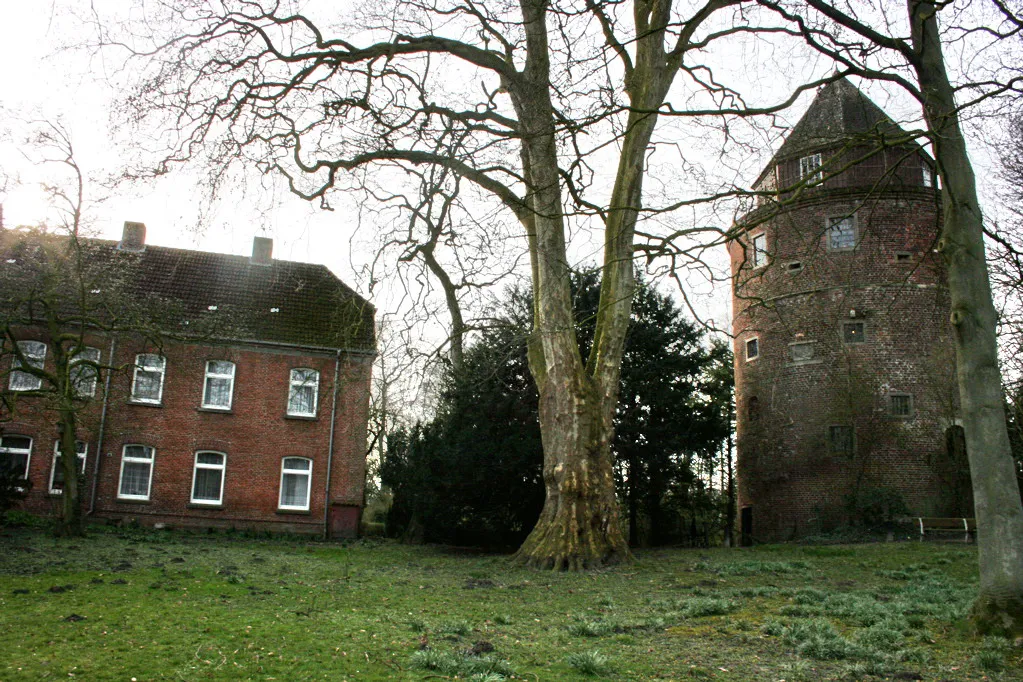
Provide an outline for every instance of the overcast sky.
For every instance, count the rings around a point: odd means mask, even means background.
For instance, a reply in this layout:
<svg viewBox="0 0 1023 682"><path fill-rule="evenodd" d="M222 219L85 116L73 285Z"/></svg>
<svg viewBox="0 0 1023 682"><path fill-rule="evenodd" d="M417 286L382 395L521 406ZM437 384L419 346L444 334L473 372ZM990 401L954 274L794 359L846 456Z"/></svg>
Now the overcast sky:
<svg viewBox="0 0 1023 682"><path fill-rule="evenodd" d="M0 143L0 171L13 178L3 199L6 225L37 224L47 219L47 209L37 182L48 178L52 168L36 166L22 142L23 126L11 117L63 120L73 135L77 160L91 178L86 190L86 210L98 235L118 239L124 220L142 221L148 226L148 243L248 255L253 235L274 237L274 257L327 264L340 277L368 294L355 277L352 266L367 263L370 257L369 237L362 233L352 240L359 217L357 207L335 203L338 210L328 213L291 196L277 183L269 182L263 189L273 210L257 210L246 200L219 206L214 214L200 217L192 179L185 174L152 186L121 186L113 190L103 187L102 179L116 173L123 161L107 132L109 122L108 103L119 95L105 85L102 77L111 64L63 49L80 38L80 32L62 7L89 8L87 0L1 0L3 12L0 27L0 78L0 129L8 129L7 139ZM905 98L872 85L866 90L880 106L897 119L915 116L914 105ZM697 302L701 313L720 325L728 322L729 294L721 284L709 295ZM383 311L395 309L398 294L381 289L373 292L374 303ZM760 161L735 171L751 181L772 151L767 144ZM794 123L810 101L808 94L782 119ZM788 75L793 81L807 77L805 72ZM778 92L785 92L792 82L779 84ZM797 64L806 71L814 70L814 64ZM665 181L664 177L651 177L651 184ZM748 60L750 55L740 54L737 59Z"/></svg>

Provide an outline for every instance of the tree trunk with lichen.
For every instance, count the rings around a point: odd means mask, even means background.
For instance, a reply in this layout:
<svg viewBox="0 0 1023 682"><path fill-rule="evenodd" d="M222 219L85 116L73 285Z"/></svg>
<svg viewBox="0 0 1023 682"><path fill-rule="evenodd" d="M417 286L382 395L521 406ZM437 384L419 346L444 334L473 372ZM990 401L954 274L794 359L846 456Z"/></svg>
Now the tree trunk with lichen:
<svg viewBox="0 0 1023 682"><path fill-rule="evenodd" d="M908 0L916 67L941 180L944 220L939 249L947 265L957 361L957 373L977 520L980 578L980 591L971 614L979 632L1014 636L1023 635L1023 515L1006 426L1002 386L998 363L996 333L997 316L992 299L985 254L983 226L974 176L960 127L953 89L945 69L934 0Z"/></svg>

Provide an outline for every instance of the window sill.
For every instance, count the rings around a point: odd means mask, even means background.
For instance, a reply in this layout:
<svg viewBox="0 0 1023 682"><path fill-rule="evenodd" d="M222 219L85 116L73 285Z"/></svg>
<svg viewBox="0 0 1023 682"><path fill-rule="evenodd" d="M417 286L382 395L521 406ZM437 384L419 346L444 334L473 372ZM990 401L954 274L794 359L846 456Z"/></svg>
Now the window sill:
<svg viewBox="0 0 1023 682"><path fill-rule="evenodd" d="M129 398L127 401L128 404L142 407L157 408L162 408L163 406L162 401L158 402L151 402L138 400Z"/></svg>
<svg viewBox="0 0 1023 682"><path fill-rule="evenodd" d="M191 502L186 505L186 508L191 509L214 510L222 510L225 508L223 503L208 503L210 504L203 503Z"/></svg>
<svg viewBox="0 0 1023 682"><path fill-rule="evenodd" d="M114 501L120 504L141 505L148 505L152 504L152 501L148 499L144 500L129 499L118 497Z"/></svg>
<svg viewBox="0 0 1023 682"><path fill-rule="evenodd" d="M284 418L289 420L308 421L317 421L319 416L313 415L295 415L286 413Z"/></svg>
<svg viewBox="0 0 1023 682"><path fill-rule="evenodd" d="M196 412L207 413L234 414L233 408L225 408L205 407L201 406L196 408Z"/></svg>
<svg viewBox="0 0 1023 682"><path fill-rule="evenodd" d="M813 360L795 361L791 361L786 363L786 367L796 367L810 365L817 365L823 363L823 359L811 359Z"/></svg>
<svg viewBox="0 0 1023 682"><path fill-rule="evenodd" d="M296 515L311 516L311 510L303 510L281 509L277 509L275 513L281 515Z"/></svg>

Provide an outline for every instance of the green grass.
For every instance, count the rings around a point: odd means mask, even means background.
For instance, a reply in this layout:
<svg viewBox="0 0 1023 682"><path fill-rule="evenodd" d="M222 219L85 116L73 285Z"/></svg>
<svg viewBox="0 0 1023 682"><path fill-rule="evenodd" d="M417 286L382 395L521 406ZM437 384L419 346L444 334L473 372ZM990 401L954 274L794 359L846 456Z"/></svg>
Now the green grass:
<svg viewBox="0 0 1023 682"><path fill-rule="evenodd" d="M374 539L345 546L294 540L252 540L229 535L178 535L167 532L96 530L87 540L57 541L36 530L7 529L0 540L0 680L78 679L93 680L390 680L457 679L496 682L503 679L712 680L847 680L852 679L1023 680L1023 651L998 640L973 638L962 621L976 588L975 548L957 545L909 543L827 547L773 546L740 550L642 550L633 564L584 575L540 572L513 566L505 556L433 547L410 547Z"/></svg>

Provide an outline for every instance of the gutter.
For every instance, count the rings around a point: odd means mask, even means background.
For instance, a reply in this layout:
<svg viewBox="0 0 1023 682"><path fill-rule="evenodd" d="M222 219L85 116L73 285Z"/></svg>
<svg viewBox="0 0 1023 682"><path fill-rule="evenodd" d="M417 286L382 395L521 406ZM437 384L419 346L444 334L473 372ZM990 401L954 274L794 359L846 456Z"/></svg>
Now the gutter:
<svg viewBox="0 0 1023 682"><path fill-rule="evenodd" d="M331 418L329 433L327 460L327 471L325 489L325 502L323 535L325 540L329 538L329 515L331 506L330 501L331 479L334 448L337 402L339 390L338 383L340 361L342 350L337 349L335 359L335 368L332 395Z"/></svg>
<svg viewBox="0 0 1023 682"><path fill-rule="evenodd" d="M98 432L95 461L90 496L90 503L87 515L92 515L95 511L96 496L99 478L100 467L108 406L113 363L116 345L116 336L112 336L108 359L108 367L104 385L104 390L100 421Z"/></svg>

